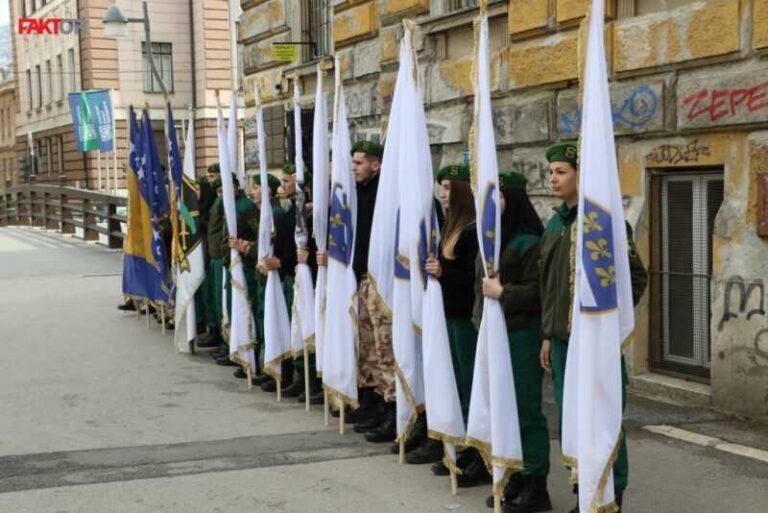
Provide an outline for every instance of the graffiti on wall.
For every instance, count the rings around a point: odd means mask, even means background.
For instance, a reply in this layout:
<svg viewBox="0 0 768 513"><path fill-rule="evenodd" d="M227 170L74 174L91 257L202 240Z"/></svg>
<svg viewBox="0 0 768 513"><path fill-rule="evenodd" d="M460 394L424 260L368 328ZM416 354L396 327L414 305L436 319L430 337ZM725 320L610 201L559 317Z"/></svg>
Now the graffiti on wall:
<svg viewBox="0 0 768 513"><path fill-rule="evenodd" d="M710 147L696 139L686 144L672 145L665 144L656 147L644 157L648 165L667 165L694 164L698 163L700 158L704 156L710 156Z"/></svg>
<svg viewBox="0 0 768 513"><path fill-rule="evenodd" d="M683 114L688 121L694 121L701 117L712 122L768 111L768 81L749 88L737 87L733 88L704 88L684 97L682 101Z"/></svg>
<svg viewBox="0 0 768 513"><path fill-rule="evenodd" d="M718 332L722 332L726 324L735 319L743 319L749 321L756 317L761 317L767 320L766 308L765 285L762 279L747 281L742 276L736 275L727 279L725 283L723 308L723 312L718 324ZM763 326L752 334L747 335L752 338L752 347L747 349L755 356L751 359L756 365L768 366L768 326Z"/></svg>
<svg viewBox="0 0 768 513"><path fill-rule="evenodd" d="M657 89L649 85L641 85L624 91L618 91L624 93L617 97L612 98L612 112L615 132L632 132L645 130L654 122L664 121L657 118L661 113L661 102L660 94ZM567 108L558 113L558 131L562 137L574 137L578 135L581 125L582 111L579 106L574 110L569 112Z"/></svg>

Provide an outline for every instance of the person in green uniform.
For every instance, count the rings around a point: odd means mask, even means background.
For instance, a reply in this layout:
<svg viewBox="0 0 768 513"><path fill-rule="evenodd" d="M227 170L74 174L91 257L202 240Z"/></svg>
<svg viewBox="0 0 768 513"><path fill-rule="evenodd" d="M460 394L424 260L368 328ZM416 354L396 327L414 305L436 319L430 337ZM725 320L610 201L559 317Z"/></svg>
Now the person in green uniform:
<svg viewBox="0 0 768 513"><path fill-rule="evenodd" d="M511 479L504 492L504 513L526 513L550 511L552 507L547 488L547 479L549 472L549 438L547 421L542 412L542 393L543 371L539 363L541 325L539 291L539 246L543 225L526 192L526 178L516 171L504 171L499 174L501 219L501 252L498 276L485 278L482 272L482 262L478 259L474 321L478 327L482 314L482 296L499 300L505 314L510 354L513 370L524 465L523 470Z"/></svg>
<svg viewBox="0 0 768 513"><path fill-rule="evenodd" d="M542 343L540 361L542 367L552 370L553 388L562 427L562 405L568 341L570 334L570 315L573 292L571 283L574 270L571 246L575 242L578 199L578 149L574 143L564 142L550 147L546 154L549 165L550 184L554 194L563 201L547 224L541 243L541 267ZM645 290L647 282L647 273L635 249L631 229L627 223L630 269L632 284L633 301L636 305ZM613 468L614 488L617 505L621 508L624 491L628 483L628 462L626 438L623 433L616 461ZM622 378L622 399L625 406L627 377L623 355L621 360ZM578 513L578 505L570 512Z"/></svg>
<svg viewBox="0 0 768 513"><path fill-rule="evenodd" d="M477 332L472 322L472 311L475 298L475 263L478 252L474 198L470 185L469 166L456 164L443 167L436 173L436 181L439 187L438 199L445 214L445 223L442 233L439 258L429 258L425 264L426 271L438 278L442 289L446 322L455 377L463 416L466 424L471 393L477 337ZM442 462L442 443L429 439L419 449L407 455L406 460L413 463L432 461L437 461L431 470L437 475L446 475L448 470ZM461 464L468 460L464 454L460 459Z"/></svg>
<svg viewBox="0 0 768 513"><path fill-rule="evenodd" d="M257 243L258 239L260 211L258 207L246 193L238 187L238 179L233 175L233 183L236 189L235 196L235 203L237 234L233 236L225 229L227 237L227 248L225 248L225 264L229 266L230 249L240 250L244 243ZM256 259L244 252L241 256L247 294L253 320L257 323L258 297L255 275L256 271ZM243 369L239 368L233 373L236 378L243 379L247 377ZM259 369L258 344L255 349L256 373ZM231 301L231 279L227 288L228 300Z"/></svg>
<svg viewBox="0 0 768 513"><path fill-rule="evenodd" d="M220 257L220 232L223 228L223 204L220 199L221 187L219 163L214 163L207 168L205 180L207 187L201 185L200 208L200 226L205 255L205 277L196 294L196 299L199 295L207 331L194 339L195 346L202 348L215 348L220 347L223 341L221 337L220 327L221 317L221 290L217 295L216 291L217 279L214 272L214 260ZM218 244L215 248L210 247L212 243Z"/></svg>
<svg viewBox="0 0 768 513"><path fill-rule="evenodd" d="M198 348L220 348L211 353L213 357L217 358L228 352L223 336L221 322L223 314L222 292L223 288L223 278L224 230L225 221L222 194L221 180L217 176L210 185L216 193L216 197L210 209L208 222L207 241L207 250L210 264L205 277L209 284L208 299L213 314L210 319L209 332L211 336L206 339L194 342Z"/></svg>

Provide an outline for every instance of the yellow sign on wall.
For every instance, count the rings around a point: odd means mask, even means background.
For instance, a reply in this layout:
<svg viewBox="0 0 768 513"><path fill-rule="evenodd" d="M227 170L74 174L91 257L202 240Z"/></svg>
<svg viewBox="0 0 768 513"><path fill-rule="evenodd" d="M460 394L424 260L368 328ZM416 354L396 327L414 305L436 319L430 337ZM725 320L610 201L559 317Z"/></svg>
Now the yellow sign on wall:
<svg viewBox="0 0 768 513"><path fill-rule="evenodd" d="M283 62L292 62L297 60L299 56L299 45L288 43L274 43L272 49L274 61Z"/></svg>

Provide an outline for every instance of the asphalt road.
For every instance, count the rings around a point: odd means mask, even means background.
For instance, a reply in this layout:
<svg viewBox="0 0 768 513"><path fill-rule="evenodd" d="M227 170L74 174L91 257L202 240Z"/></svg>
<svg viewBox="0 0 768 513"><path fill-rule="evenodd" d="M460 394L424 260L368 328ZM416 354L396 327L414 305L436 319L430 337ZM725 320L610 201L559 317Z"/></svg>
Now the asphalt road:
<svg viewBox="0 0 768 513"><path fill-rule="evenodd" d="M425 512L484 512L488 487L463 490L458 497L451 496L447 478L433 477L427 468L399 464L385 446L369 444L352 432L340 437L335 425L325 428L319 407L309 413L290 399L278 404L273 395L246 389L244 382L231 377L232 368L217 367L207 354L176 355L171 338L133 315L120 313L120 253L41 231L17 228L0 228L0 325L3 331L0 365L0 513L148 512L311 512L346 513ZM648 433L643 425L672 424L727 440L758 446L768 445L762 426L751 425L704 410L693 410L632 397L627 415L631 469L630 486L625 497L625 512L726 513L768 513L768 463ZM550 489L556 512L567 512L575 503L553 439ZM554 421L553 404L546 403L546 414Z"/></svg>

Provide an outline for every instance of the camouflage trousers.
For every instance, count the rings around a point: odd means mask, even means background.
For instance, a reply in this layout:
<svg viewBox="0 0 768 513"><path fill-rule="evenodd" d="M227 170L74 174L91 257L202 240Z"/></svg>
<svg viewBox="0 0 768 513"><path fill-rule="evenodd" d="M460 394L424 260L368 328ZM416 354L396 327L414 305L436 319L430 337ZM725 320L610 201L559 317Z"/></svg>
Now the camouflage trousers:
<svg viewBox="0 0 768 513"><path fill-rule="evenodd" d="M358 325L359 341L358 364L358 387L371 387L388 402L395 401L395 362L392 341L392 323L387 311L382 305L380 297L376 294L372 282L366 277L361 281L358 291Z"/></svg>

